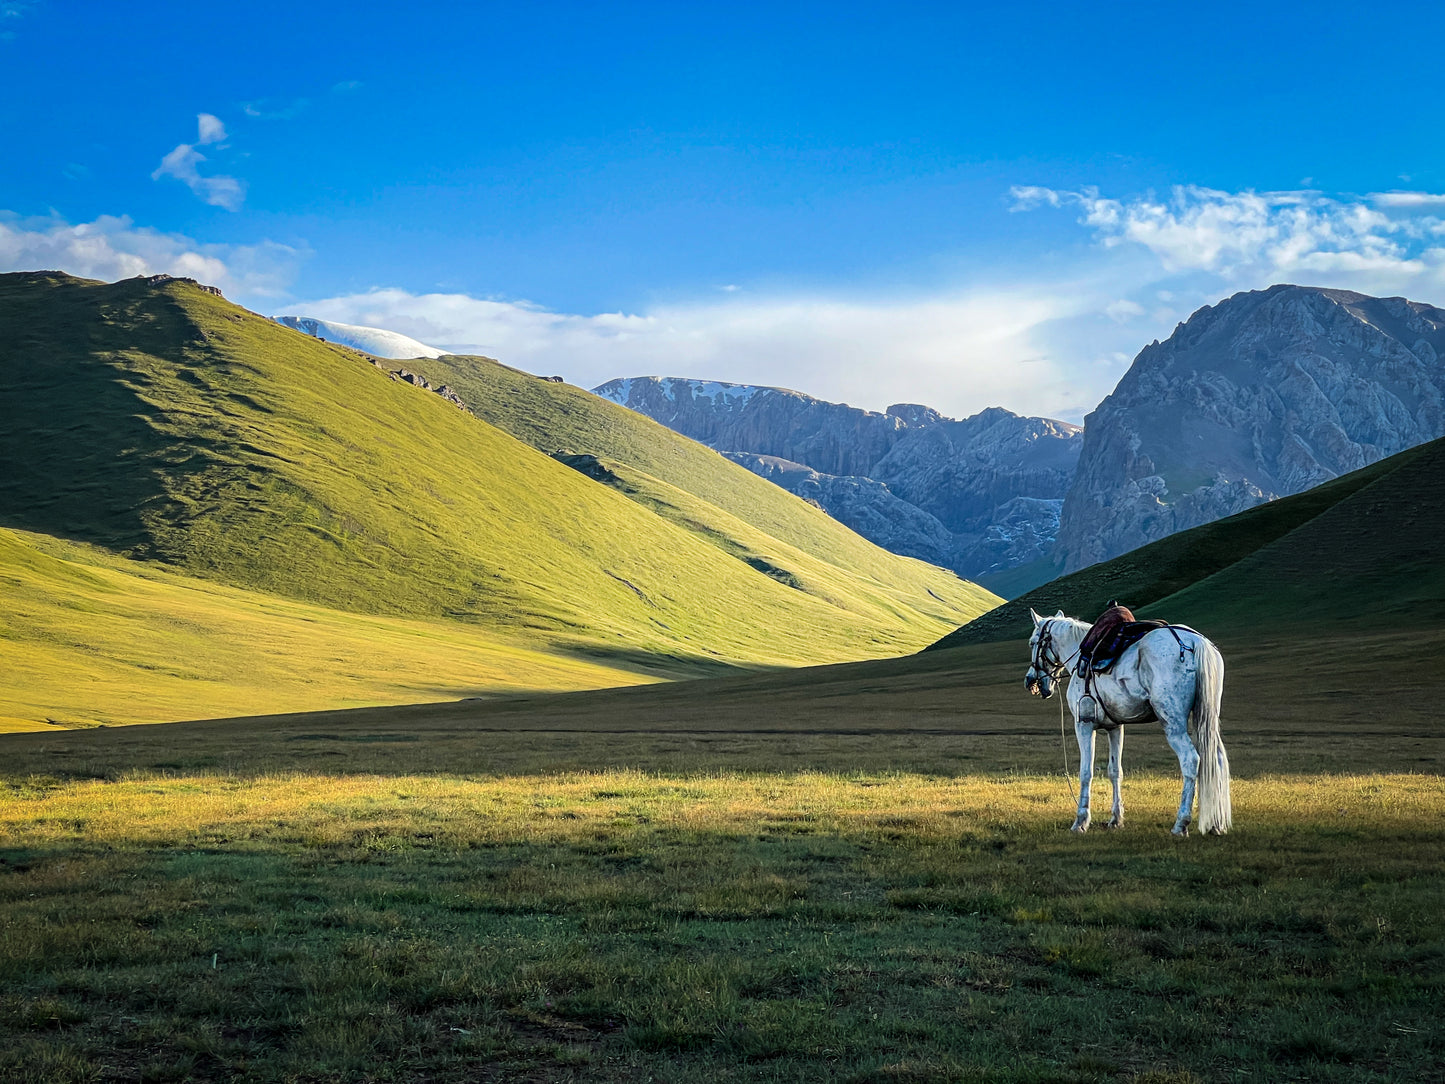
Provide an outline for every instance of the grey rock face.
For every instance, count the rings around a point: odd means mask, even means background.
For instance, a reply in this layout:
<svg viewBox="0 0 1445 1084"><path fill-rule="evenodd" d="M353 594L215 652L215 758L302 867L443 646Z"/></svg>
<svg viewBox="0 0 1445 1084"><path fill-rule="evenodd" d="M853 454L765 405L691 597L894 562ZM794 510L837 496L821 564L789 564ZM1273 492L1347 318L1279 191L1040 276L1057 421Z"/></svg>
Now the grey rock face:
<svg viewBox="0 0 1445 1084"><path fill-rule="evenodd" d="M1399 298L1377 299L1353 292L1283 285L1239 294L1197 312L1166 341L1145 347L1112 394L1087 418L1082 454L1063 511L1054 553L1067 572L1109 558L1164 536L1318 484L1445 433L1445 310Z"/></svg>
<svg viewBox="0 0 1445 1084"><path fill-rule="evenodd" d="M819 400L791 390L678 378L643 377L613 380L593 389L594 393L622 404L702 443L720 450L747 451L803 463L821 472L836 475L867 475L869 467L886 453L907 424L901 418Z"/></svg>
<svg viewBox="0 0 1445 1084"><path fill-rule="evenodd" d="M882 414L819 400L790 390L675 378L614 379L593 392L645 414L683 434L731 454L750 469L815 502L858 533L895 552L928 560L971 576L1002 569L1046 555L1052 546L1062 501L1082 445L1081 428L1057 421L1021 417L995 407L963 420L952 420L920 404L896 404Z"/></svg>
<svg viewBox="0 0 1445 1084"><path fill-rule="evenodd" d="M999 408L990 408L961 421L934 416L926 424L905 428L886 455L871 466L868 475L887 483L896 495L936 515L952 532L967 535L979 534L995 521L998 510L1016 497L1061 501L1068 488L1082 444L1081 428L1063 422L1039 418L1025 418Z"/></svg>
<svg viewBox="0 0 1445 1084"><path fill-rule="evenodd" d="M937 518L894 495L887 485L866 477L830 475L782 458L749 453L727 452L726 457L823 509L850 529L892 552L921 559L940 566L952 567L959 557L953 535Z"/></svg>

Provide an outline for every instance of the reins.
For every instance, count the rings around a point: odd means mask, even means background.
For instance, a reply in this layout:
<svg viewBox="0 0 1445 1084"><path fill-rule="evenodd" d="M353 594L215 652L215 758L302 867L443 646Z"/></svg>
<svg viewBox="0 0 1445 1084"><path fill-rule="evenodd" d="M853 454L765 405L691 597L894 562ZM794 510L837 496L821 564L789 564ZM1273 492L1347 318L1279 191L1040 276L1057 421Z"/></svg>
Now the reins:
<svg viewBox="0 0 1445 1084"><path fill-rule="evenodd" d="M1078 794L1069 765L1065 723L1065 697L1061 695L1059 702L1061 745L1061 751L1063 767L1063 775L1069 787L1070 794L1077 808L1078 802Z"/></svg>
<svg viewBox="0 0 1445 1084"><path fill-rule="evenodd" d="M1060 681L1068 674L1068 663L1078 656L1083 644L1066 660L1060 659L1056 667L1045 671L1041 664L1045 650L1053 650L1052 622L1056 619L1051 618L1045 621L1041 627L1038 641L1035 648L1034 670L1047 672L1053 680ZM1061 749L1064 777L1069 787L1070 792L1076 807L1078 803L1078 794L1069 766L1065 719L1065 704L1066 696L1061 692L1059 698ZM1055 659L1059 657L1055 651Z"/></svg>

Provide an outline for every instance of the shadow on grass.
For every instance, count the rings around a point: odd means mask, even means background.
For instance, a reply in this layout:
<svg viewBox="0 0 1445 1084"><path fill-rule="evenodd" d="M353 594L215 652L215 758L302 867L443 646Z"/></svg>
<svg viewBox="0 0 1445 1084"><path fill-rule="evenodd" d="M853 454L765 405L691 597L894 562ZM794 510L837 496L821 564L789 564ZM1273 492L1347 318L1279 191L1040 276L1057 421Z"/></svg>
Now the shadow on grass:
<svg viewBox="0 0 1445 1084"><path fill-rule="evenodd" d="M1369 1080L1383 1063L1397 1079L1428 1079L1439 1053L1432 1021L1442 989L1438 790L1411 783L1348 837L1319 830L1333 807L1296 780L1257 811L1251 830L1217 840L1177 841L1147 827L1080 838L1063 831L1033 798L1053 798L1039 780L968 788L919 779L669 779L632 774L565 781L296 780L131 782L114 788L38 787L3 806L18 845L0 851L0 901L7 919L0 955L0 1076L77 1081L127 1064L152 1077L361 1079L376 1067L440 1082L475 1078L741 1080L1211 1080L1274 1063L1310 1080ZM128 840L115 818L135 818Z"/></svg>

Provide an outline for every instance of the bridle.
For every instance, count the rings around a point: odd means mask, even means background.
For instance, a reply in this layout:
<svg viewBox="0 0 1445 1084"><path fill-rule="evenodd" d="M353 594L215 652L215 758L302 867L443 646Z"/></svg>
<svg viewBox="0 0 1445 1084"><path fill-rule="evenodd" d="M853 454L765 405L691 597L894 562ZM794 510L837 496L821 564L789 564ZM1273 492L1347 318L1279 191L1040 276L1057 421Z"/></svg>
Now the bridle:
<svg viewBox="0 0 1445 1084"><path fill-rule="evenodd" d="M1054 681L1061 680L1066 671L1067 665L1078 654L1078 650L1067 660L1062 659L1055 645L1052 630L1052 624L1058 618L1048 618L1040 626L1031 662L1035 672L1048 675ZM1052 653L1054 661L1046 665L1046 652Z"/></svg>

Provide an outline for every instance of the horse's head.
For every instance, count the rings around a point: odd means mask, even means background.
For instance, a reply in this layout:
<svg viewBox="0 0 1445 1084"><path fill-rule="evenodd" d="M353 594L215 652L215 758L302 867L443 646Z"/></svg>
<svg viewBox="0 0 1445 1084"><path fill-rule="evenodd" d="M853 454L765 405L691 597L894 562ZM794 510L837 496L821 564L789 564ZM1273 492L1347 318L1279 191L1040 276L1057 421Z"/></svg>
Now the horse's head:
<svg viewBox="0 0 1445 1084"><path fill-rule="evenodd" d="M1030 665L1025 676L1025 687L1029 693L1047 699L1053 695L1055 681L1062 675L1063 663L1053 636L1053 622L1064 617L1061 610L1052 618L1044 618L1031 609L1030 613L1034 624L1034 631L1030 640Z"/></svg>

